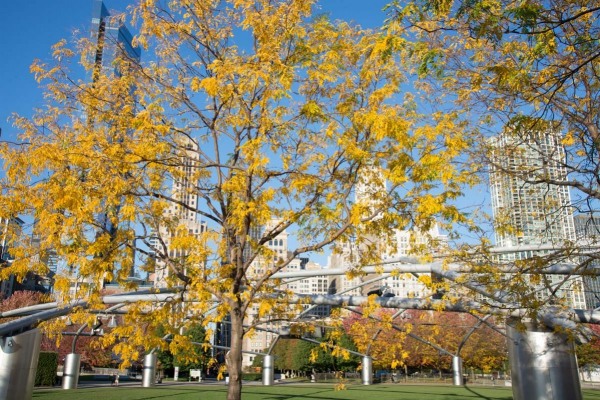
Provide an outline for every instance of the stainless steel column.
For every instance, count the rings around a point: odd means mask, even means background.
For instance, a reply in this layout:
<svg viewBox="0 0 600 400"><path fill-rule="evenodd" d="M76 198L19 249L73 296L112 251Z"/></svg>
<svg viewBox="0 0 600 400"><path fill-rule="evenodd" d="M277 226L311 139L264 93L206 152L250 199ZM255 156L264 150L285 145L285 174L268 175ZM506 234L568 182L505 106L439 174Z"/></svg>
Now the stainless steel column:
<svg viewBox="0 0 600 400"><path fill-rule="evenodd" d="M262 373L262 383L266 386L270 386L274 384L274 355L265 355L263 360Z"/></svg>
<svg viewBox="0 0 600 400"><path fill-rule="evenodd" d="M369 356L363 356L362 361L362 384L365 385L370 385L373 383L372 374L372 358Z"/></svg>
<svg viewBox="0 0 600 400"><path fill-rule="evenodd" d="M457 356L453 356L452 360L453 380L453 385L457 386L461 386L464 384L463 379L463 374L462 361L461 357Z"/></svg>
<svg viewBox="0 0 600 400"><path fill-rule="evenodd" d="M0 338L0 400L30 400L32 396L38 362L41 337L41 332L37 329L33 329L22 334Z"/></svg>
<svg viewBox="0 0 600 400"><path fill-rule="evenodd" d="M513 400L582 400L582 395L573 343L568 339L566 335L557 333L540 324L528 322L518 328L515 320L508 319L507 324L507 329L509 356L511 371L513 396Z"/></svg>
<svg viewBox="0 0 600 400"><path fill-rule="evenodd" d="M65 358L64 366L63 370L62 389L75 389L77 388L80 370L80 361L81 357L80 354L70 353Z"/></svg>
<svg viewBox="0 0 600 400"><path fill-rule="evenodd" d="M143 364L142 383L142 387L151 387L155 386L156 380L156 375L157 353L151 353L144 356Z"/></svg>

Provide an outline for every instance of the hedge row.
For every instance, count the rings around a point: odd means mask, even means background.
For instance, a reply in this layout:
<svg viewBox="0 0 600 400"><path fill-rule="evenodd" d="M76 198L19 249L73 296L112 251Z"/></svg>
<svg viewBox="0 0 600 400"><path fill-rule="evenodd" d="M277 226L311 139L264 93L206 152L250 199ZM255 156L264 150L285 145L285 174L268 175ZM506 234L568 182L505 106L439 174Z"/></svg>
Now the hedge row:
<svg viewBox="0 0 600 400"><path fill-rule="evenodd" d="M35 386L53 386L57 378L58 358L58 353L54 352L40 352L39 356L37 369L35 381Z"/></svg>

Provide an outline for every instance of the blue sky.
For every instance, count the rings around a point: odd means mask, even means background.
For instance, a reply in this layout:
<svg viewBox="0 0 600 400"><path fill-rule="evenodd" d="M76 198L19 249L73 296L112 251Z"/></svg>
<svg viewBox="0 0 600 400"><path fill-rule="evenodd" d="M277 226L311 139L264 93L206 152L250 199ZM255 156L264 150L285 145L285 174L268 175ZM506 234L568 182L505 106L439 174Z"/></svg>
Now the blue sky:
<svg viewBox="0 0 600 400"><path fill-rule="evenodd" d="M4 1L0 7L0 93L0 126L3 132L3 138L14 136L15 130L6 119L14 112L27 116L31 114L31 110L42 105L42 93L29 70L30 66L34 59L49 59L51 45L63 38L67 38L71 36L74 29L88 29L91 21L92 0L28 0L24 1Z"/></svg>
<svg viewBox="0 0 600 400"><path fill-rule="evenodd" d="M14 138L16 131L7 120L13 112L28 117L34 108L43 105L42 92L29 71L29 67L35 59L49 60L52 45L61 39L72 37L75 30L88 34L91 22L93 0L3 0L0 9L0 124L3 139ZM325 0L320 2L321 11L330 13L334 19L352 20L364 27L377 27L381 25L385 16L381 10L391 0ZM104 0L109 9L124 10L134 0Z"/></svg>

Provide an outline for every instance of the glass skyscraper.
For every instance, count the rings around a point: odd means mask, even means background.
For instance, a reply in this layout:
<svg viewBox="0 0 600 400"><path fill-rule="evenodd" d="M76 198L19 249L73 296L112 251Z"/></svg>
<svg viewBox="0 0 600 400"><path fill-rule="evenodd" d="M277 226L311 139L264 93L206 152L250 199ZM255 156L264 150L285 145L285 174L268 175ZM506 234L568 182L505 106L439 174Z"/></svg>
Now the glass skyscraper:
<svg viewBox="0 0 600 400"><path fill-rule="evenodd" d="M125 25L125 19L123 14L112 14L106 7L103 0L94 0L92 17L91 40L96 46L94 56L94 65L91 78L92 82L96 82L100 76L116 76L118 77L122 75L122 67L119 65L121 61L128 60L135 64L139 63L141 56L141 49L137 46L133 46L133 36ZM109 212L108 210L97 217L99 224L105 232L109 232L113 236L116 229L109 217ZM129 272L130 277L135 277L135 271L133 267ZM119 213L120 206L113 212Z"/></svg>
<svg viewBox="0 0 600 400"><path fill-rule="evenodd" d="M119 15L111 15L102 0L94 0L92 23L92 40L97 44L95 58L94 79L98 73L107 74L115 73L119 76L119 72L115 65L115 60L125 56L137 62L140 60L141 54L140 48L132 44L133 36L124 24L123 16Z"/></svg>

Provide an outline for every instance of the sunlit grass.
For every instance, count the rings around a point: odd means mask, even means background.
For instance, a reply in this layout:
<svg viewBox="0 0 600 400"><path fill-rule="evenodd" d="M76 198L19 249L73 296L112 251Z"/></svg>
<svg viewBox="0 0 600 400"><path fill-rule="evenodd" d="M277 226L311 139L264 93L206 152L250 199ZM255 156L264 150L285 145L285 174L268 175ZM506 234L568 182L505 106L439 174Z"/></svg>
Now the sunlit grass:
<svg viewBox="0 0 600 400"><path fill-rule="evenodd" d="M248 385L243 387L243 400L326 400L330 399L351 400L464 400L482 399L487 400L512 400L512 392L510 388L501 387L495 388L474 386L458 387L443 385L421 385L385 384L368 386L352 385L345 390L336 390L334 385L300 385L287 384L267 387L259 385ZM115 387L106 386L102 387L85 387L74 390L48 389L34 390L33 399L44 400L144 400L148 399L203 400L223 400L226 396L226 386L201 384L191 385L179 385L160 385L153 388L144 388L127 386ZM584 400L600 400L600 390L584 390Z"/></svg>
<svg viewBox="0 0 600 400"><path fill-rule="evenodd" d="M425 386L396 384L394 385L350 386L345 390L335 390L335 385L295 385L288 384L267 387L258 385L247 386L243 387L243 400L286 400L309 399L321 400L330 399L359 400L373 399L382 400L420 400L425 399L432 400L469 399L508 400L512 399L512 392L506 388L459 387L436 385ZM222 385L167 385L150 388L128 387L85 387L74 390L64 390L58 389L38 390L34 392L33 398L43 400L99 399L104 400L127 400L160 399L193 400L221 400L225 398L226 386Z"/></svg>

